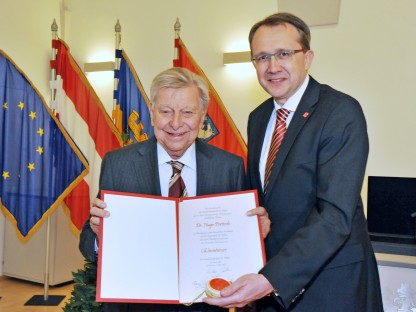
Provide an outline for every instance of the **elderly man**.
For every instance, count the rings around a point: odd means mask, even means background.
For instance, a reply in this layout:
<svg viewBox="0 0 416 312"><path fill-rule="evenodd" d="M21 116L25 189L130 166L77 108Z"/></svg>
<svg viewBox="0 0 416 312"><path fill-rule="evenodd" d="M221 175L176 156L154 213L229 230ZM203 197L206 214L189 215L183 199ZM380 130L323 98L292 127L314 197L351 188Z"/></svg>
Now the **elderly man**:
<svg viewBox="0 0 416 312"><path fill-rule="evenodd" d="M155 136L144 142L132 145L107 153L103 160L100 178L100 189L154 195L169 196L169 181L174 172L173 167L182 166L180 176L184 183L187 196L203 195L239 191L245 189L245 176L243 160L239 157L212 146L204 143L197 139L198 131L202 128L207 109L209 97L207 85L202 78L183 68L171 68L157 75L151 85L151 98L152 104L151 115ZM109 213L105 209L105 202L95 198L90 212L92 217L85 224L81 234L80 249L83 255L90 260L95 259L97 246L96 241L101 217L109 217ZM134 304L106 303L103 311L159 311L223 311L224 309L202 303L193 304L189 307L178 305ZM267 214L263 207L253 208L247 215L259 215L262 222L263 236L267 235L270 224ZM157 230L157 219L162 216L155 216L155 230ZM126 242L127 247L135 242Z"/></svg>

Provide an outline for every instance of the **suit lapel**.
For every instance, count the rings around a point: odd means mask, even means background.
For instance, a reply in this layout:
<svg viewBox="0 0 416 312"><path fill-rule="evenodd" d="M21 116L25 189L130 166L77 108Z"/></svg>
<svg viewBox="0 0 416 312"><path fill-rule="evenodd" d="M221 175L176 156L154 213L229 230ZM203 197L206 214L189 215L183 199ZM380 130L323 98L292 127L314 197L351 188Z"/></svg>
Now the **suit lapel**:
<svg viewBox="0 0 416 312"><path fill-rule="evenodd" d="M147 141L137 144L137 150L136 148L137 156L133 160L133 167L135 171L135 177L139 180L137 185L143 185L143 180L147 180L145 182L149 188L149 192L154 194L161 195L160 183L159 176L158 168L157 151L157 142L154 136Z"/></svg>
<svg viewBox="0 0 416 312"><path fill-rule="evenodd" d="M264 141L265 134L267 129L268 122L272 113L274 109L274 103L273 98L270 98L265 104L264 108L261 113L259 117L254 121L258 124L253 125L254 130L253 131L256 135L252 135L250 144L253 151L253 162L252 162L254 170L251 171L254 176L256 180L256 185L261 185L260 171L259 168L261 153ZM263 194L258 194L261 196Z"/></svg>
<svg viewBox="0 0 416 312"><path fill-rule="evenodd" d="M206 144L197 139L195 143L197 172L197 183L196 194L197 196L207 194L211 194L212 192L209 182L212 181L217 181L214 171L211 167L210 162L210 158L212 158L212 153L207 149Z"/></svg>
<svg viewBox="0 0 416 312"><path fill-rule="evenodd" d="M318 101L320 88L319 84L311 77L307 88L304 93L298 106L290 123L284 138L278 152L269 178L268 191L264 199L267 200L271 193L271 189L275 186L278 175L291 148L301 130L314 112L315 106Z"/></svg>

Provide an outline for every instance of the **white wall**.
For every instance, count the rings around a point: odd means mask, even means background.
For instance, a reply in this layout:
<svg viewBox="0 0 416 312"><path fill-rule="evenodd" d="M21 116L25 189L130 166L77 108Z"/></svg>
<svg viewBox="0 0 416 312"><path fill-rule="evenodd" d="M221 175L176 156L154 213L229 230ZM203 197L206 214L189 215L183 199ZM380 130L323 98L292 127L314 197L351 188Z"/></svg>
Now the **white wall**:
<svg viewBox="0 0 416 312"><path fill-rule="evenodd" d="M277 10L277 0L212 0L208 1L188 0L165 1L161 0L146 1L142 0L69 0L62 3L54 0L18 0L12 1L0 0L0 46L25 72L47 99L49 99L48 82L49 78L50 28L53 18L57 18L61 36L68 44L74 57L81 66L86 62L98 61L92 57L98 52L106 52L110 55L106 60L112 60L114 45L114 25L119 18L122 28L122 45L130 57L147 93L153 76L172 65L174 32L173 25L178 16L182 25L181 36L192 55L204 71L217 91L244 137L246 133L246 123L249 112L268 96L256 83L255 73L250 64L246 64L241 74L235 74L236 67L222 65L222 53L236 51L231 45L240 42L244 43L238 50L248 50L247 35L253 23ZM411 91L414 85L415 63L412 58L416 47L415 35L416 21L413 13L416 9L416 3L412 0L391 1L385 0L343 0L341 4L339 22L335 25L312 27L312 47L315 51L315 60L310 73L320 82L329 84L357 98L361 103L367 118L370 138L370 154L367 170L367 175L378 175L416 177L416 146L411 138L416 132L416 108ZM112 104L112 79L101 85L95 84L97 93L109 108ZM366 198L366 182L363 189L363 197ZM2 257L2 243L0 239L0 260ZM4 227L0 221L0 234Z"/></svg>
<svg viewBox="0 0 416 312"><path fill-rule="evenodd" d="M409 177L416 177L416 144L413 138L416 131L416 102L413 95L415 81L416 63L414 59L416 21L414 17L416 3L411 0L396 1L380 0L350 0L341 2L339 23L333 26L317 27L312 28L312 43L316 57L311 72L317 79L354 96L361 102L367 119L370 142L370 152L366 175ZM366 200L366 182L363 191L363 196Z"/></svg>

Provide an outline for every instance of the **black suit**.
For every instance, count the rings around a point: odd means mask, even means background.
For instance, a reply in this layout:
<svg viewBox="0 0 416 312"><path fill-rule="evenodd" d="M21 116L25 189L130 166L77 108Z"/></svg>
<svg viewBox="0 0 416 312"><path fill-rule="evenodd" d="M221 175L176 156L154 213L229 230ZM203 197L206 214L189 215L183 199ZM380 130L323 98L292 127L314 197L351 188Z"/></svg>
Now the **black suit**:
<svg viewBox="0 0 416 312"><path fill-rule="evenodd" d="M161 195L157 158L157 140L153 137L147 141L129 146L107 153L103 159L100 178L100 189L106 190L155 195ZM245 185L244 161L239 157L197 140L195 144L197 169L197 195L204 195L238 191L244 190ZM201 303L187 307L180 305L120 304L104 304L104 311L218 311L225 311L217 307ZM85 258L92 260L96 258L94 247L96 237L90 227L88 220L82 230L80 242L80 249Z"/></svg>
<svg viewBox="0 0 416 312"><path fill-rule="evenodd" d="M265 241L268 262L261 272L278 291L280 295L267 298L258 303L258 309L263 311L324 312L370 312L382 311L382 305L377 265L369 239L360 193L368 154L368 139L365 119L359 103L355 99L311 79L290 123L276 158L269 181L267 195L263 193L259 172L259 162L266 128L274 107L273 99L267 100L250 114L248 126L248 169L249 187L258 190L260 203L267 209L272 223L271 231Z"/></svg>

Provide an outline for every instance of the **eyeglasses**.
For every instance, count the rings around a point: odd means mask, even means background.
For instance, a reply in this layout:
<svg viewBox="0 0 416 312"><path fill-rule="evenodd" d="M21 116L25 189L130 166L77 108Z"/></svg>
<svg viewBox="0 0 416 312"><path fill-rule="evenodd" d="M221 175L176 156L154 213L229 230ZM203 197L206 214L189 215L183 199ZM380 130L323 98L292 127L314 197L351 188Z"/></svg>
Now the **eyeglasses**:
<svg viewBox="0 0 416 312"><path fill-rule="evenodd" d="M276 60L285 61L289 59L295 54L300 52L304 52L304 50L302 49L299 49L295 50L280 50L275 53L271 54L264 54L254 57L251 59L254 64L265 64L269 63L272 57L275 57Z"/></svg>

